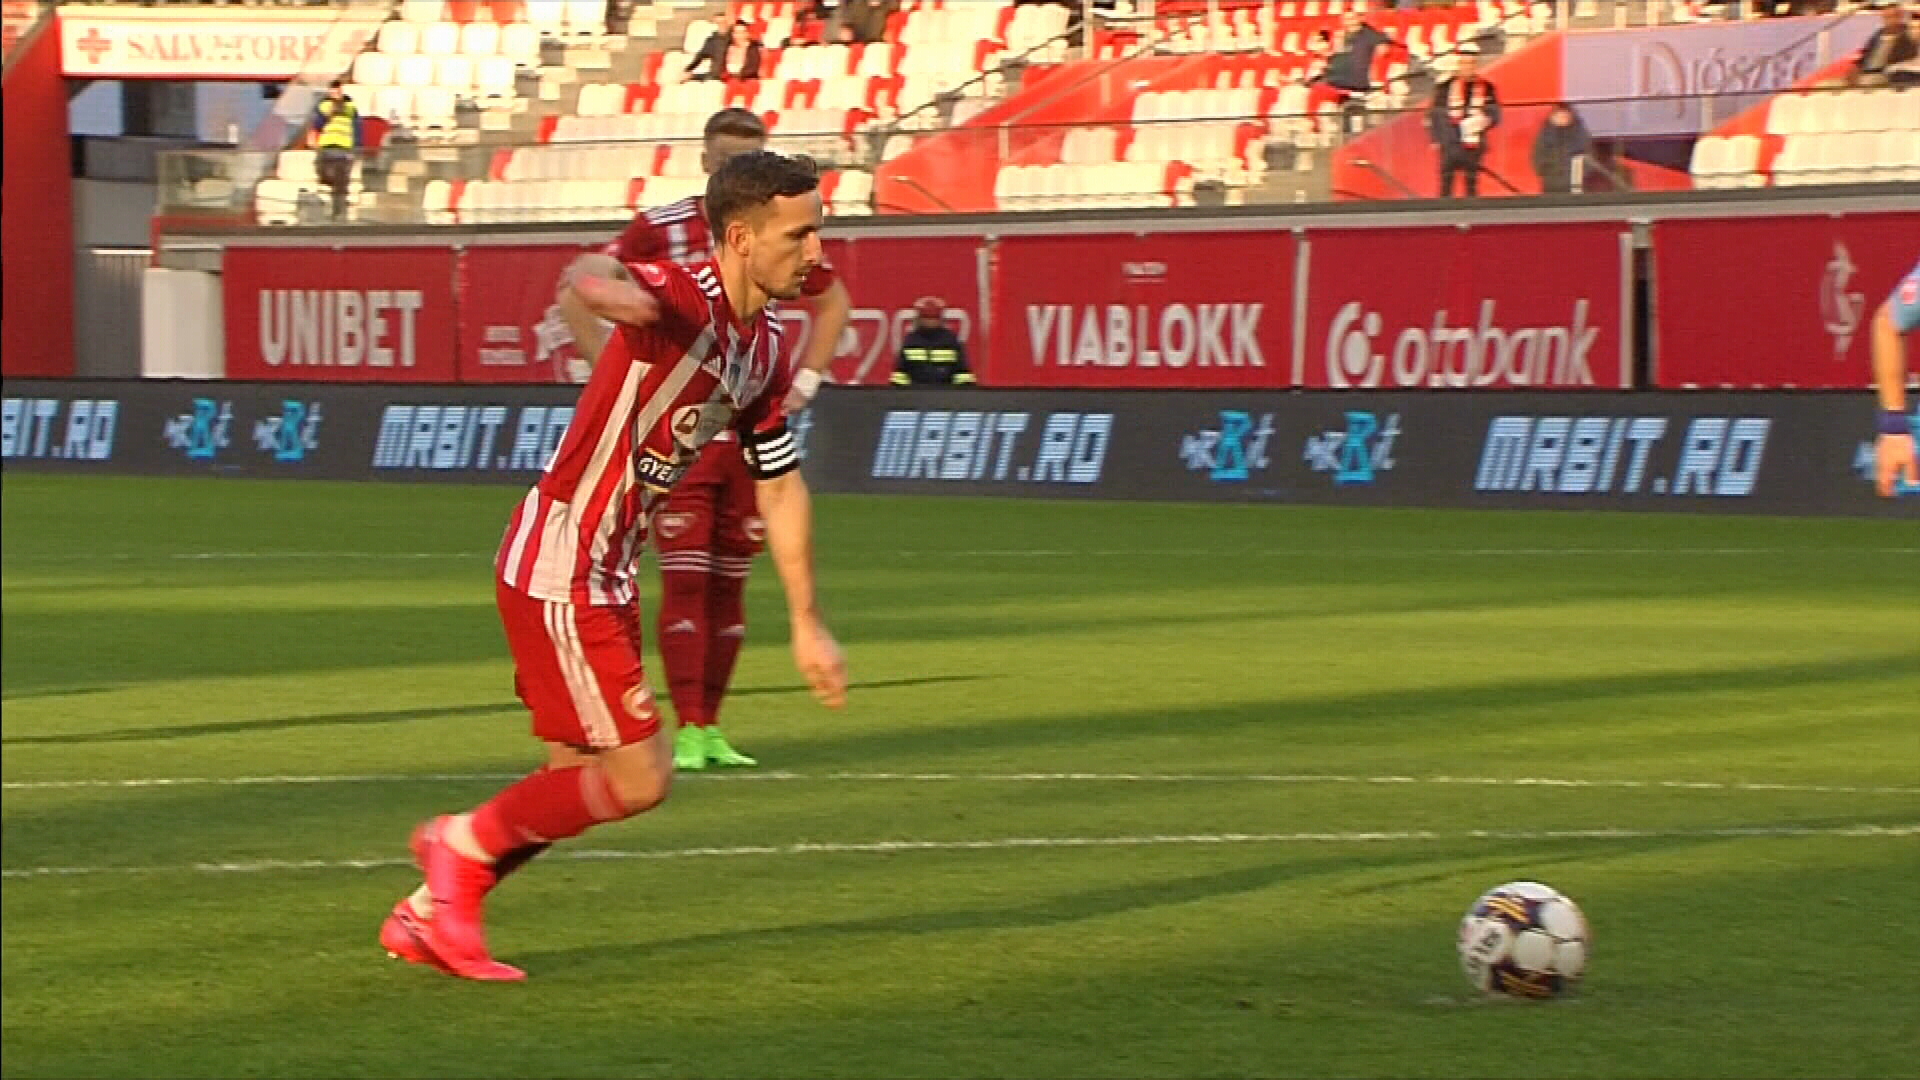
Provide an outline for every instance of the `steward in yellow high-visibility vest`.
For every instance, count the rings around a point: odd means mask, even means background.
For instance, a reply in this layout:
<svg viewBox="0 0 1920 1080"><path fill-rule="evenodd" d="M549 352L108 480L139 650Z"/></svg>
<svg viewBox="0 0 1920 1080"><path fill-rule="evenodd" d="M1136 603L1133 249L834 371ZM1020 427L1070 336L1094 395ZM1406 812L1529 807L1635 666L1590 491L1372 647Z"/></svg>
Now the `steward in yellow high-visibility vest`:
<svg viewBox="0 0 1920 1080"><path fill-rule="evenodd" d="M925 297L916 304L917 317L913 329L904 337L890 382L894 385L972 385L977 381L969 369L965 344L944 319L944 302L936 297Z"/></svg>
<svg viewBox="0 0 1920 1080"><path fill-rule="evenodd" d="M333 191L333 217L337 220L345 217L354 161L361 145L361 118L357 106L345 92L341 80L334 80L327 96L317 104L310 123L316 155L316 171L321 182Z"/></svg>

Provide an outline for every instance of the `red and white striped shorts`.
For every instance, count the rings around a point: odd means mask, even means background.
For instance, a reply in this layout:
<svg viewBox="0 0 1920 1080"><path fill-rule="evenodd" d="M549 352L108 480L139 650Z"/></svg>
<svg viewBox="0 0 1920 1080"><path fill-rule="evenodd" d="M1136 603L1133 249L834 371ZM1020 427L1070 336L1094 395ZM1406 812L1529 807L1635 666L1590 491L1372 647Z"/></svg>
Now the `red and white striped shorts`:
<svg viewBox="0 0 1920 1080"><path fill-rule="evenodd" d="M503 583L497 583L497 602L515 666L515 691L533 715L533 733L540 739L588 749L608 749L643 741L660 731L661 717L643 670L639 606L591 606L536 599Z"/></svg>

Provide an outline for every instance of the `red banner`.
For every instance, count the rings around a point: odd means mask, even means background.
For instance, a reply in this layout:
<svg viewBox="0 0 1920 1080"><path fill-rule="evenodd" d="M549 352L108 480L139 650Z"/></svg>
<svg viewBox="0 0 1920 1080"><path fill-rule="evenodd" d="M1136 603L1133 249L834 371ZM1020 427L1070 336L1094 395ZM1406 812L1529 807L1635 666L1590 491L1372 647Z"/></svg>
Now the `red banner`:
<svg viewBox="0 0 1920 1080"><path fill-rule="evenodd" d="M888 238L854 237L827 241L826 254L850 293L852 308L846 330L842 333L830 371L836 383L851 385L885 384L893 371L902 338L913 323L915 302L925 296L939 297L946 305L946 319L974 355L976 365L983 346L983 307L979 276L979 239L964 237ZM805 348L812 332L812 304L784 304L781 317L788 322L796 353Z"/></svg>
<svg viewBox="0 0 1920 1080"><path fill-rule="evenodd" d="M1548 225L1355 229L1310 233L1309 295L1301 387L1337 389L1529 389L1626 388L1631 382L1627 337L1623 332L1623 226L1617 223L1569 223Z"/></svg>
<svg viewBox="0 0 1920 1080"><path fill-rule="evenodd" d="M1178 388L1282 387L1289 384L1294 243L1290 232L1261 232L1020 236L1001 239L995 262L995 318L989 362L983 366L982 382L995 387Z"/></svg>
<svg viewBox="0 0 1920 1080"><path fill-rule="evenodd" d="M973 344L982 324L976 239L966 238L855 238L828 240L827 255L850 292L852 308L831 369L834 381L844 384L885 384L892 372L901 339L912 322L915 301L932 294L947 304L947 318L963 339ZM467 250L460 261L460 381L468 383L580 382L587 371L553 305L559 276L571 259L597 245L477 246ZM807 345L814 325L813 303L804 301L780 306L796 356Z"/></svg>
<svg viewBox="0 0 1920 1080"><path fill-rule="evenodd" d="M1862 388L1871 382L1871 340L1874 311L1920 255L1920 212L1662 222L1653 227L1658 346L1655 381L1662 388Z"/></svg>
<svg viewBox="0 0 1920 1080"><path fill-rule="evenodd" d="M465 383L584 383L588 371L555 304L559 279L569 262L598 245L568 244L564 245L477 246L466 249L460 260L459 330L459 380Z"/></svg>
<svg viewBox="0 0 1920 1080"><path fill-rule="evenodd" d="M232 379L442 383L456 381L455 338L454 252L444 247L396 248L232 248L224 253L223 298L227 349L225 374Z"/></svg>

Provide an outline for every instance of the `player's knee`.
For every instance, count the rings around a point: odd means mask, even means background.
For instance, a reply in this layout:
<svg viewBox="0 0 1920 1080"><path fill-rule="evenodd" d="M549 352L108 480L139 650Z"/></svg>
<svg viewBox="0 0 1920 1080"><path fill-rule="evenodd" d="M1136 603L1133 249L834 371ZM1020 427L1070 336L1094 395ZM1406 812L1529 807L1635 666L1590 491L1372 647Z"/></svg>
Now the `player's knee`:
<svg viewBox="0 0 1920 1080"><path fill-rule="evenodd" d="M629 817L647 812L664 803L669 795L671 786L671 773L651 775L626 781L617 781L614 785L620 808L624 815Z"/></svg>
<svg viewBox="0 0 1920 1080"><path fill-rule="evenodd" d="M629 817L649 811L664 802L670 793L673 774L670 756L646 752L645 746L623 747L622 752L612 755L603 763L612 793L623 816Z"/></svg>

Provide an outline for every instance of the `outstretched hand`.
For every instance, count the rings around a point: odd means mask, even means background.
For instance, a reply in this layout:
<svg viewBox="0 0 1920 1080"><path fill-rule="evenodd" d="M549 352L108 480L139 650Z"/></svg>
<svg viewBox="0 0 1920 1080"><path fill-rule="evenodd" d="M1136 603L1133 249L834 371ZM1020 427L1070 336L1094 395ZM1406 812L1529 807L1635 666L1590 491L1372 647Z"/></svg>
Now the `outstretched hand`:
<svg viewBox="0 0 1920 1080"><path fill-rule="evenodd" d="M848 680L844 658L837 643L823 624L816 619L807 619L794 625L792 645L796 667L807 681L814 696L823 706L840 709L846 702Z"/></svg>

